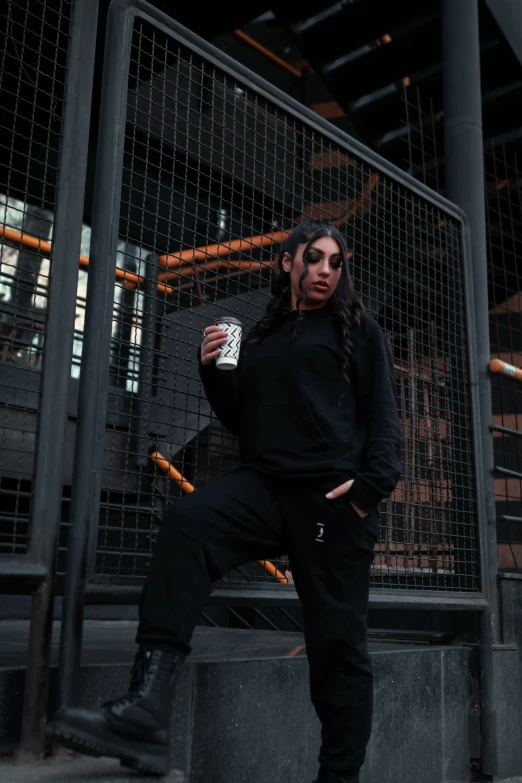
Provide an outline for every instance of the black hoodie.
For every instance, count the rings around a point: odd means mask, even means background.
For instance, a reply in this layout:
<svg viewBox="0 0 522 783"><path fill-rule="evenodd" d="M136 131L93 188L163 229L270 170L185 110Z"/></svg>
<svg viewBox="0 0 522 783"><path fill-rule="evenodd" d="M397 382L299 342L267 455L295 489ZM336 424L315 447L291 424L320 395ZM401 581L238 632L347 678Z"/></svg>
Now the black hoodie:
<svg viewBox="0 0 522 783"><path fill-rule="evenodd" d="M328 485L331 489L354 477L349 499L363 510L370 512L394 490L401 474L403 435L399 421L393 360L384 332L374 319L366 313L353 335L351 385L343 379L341 343L330 308L304 311L304 319L298 326L296 339L292 341L291 328L298 312L290 312L278 330L258 344L251 342L252 332L243 341L238 370L220 371L214 364L200 367L200 374L210 405L225 427L238 438L243 464L274 478L289 480L298 479Z"/></svg>

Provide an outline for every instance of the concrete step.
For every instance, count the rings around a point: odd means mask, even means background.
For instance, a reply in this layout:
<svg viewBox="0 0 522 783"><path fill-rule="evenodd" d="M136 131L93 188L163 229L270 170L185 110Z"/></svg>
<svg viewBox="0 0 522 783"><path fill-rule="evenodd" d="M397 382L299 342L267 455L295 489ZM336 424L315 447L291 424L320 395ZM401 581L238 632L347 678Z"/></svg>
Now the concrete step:
<svg viewBox="0 0 522 783"><path fill-rule="evenodd" d="M174 770L183 771L187 783L310 783L316 776L320 729L308 696L308 668L303 638L299 633L198 628L194 640L194 654L181 671L173 710L171 756ZM375 678L374 729L360 783L466 783L469 778L468 711L470 672L474 663L474 649L463 647L372 643L371 649ZM86 623L84 658L81 675L81 704L93 707L125 691L134 650L135 623ZM27 623L2 623L0 653L0 736L4 749L15 746L19 736L24 674L23 659ZM22 780L98 782L108 780L138 780L110 762L74 760L62 754L54 762L23 767L11 764L0 766L0 782L17 783ZM171 780L183 780L174 771ZM55 688L55 668L50 691Z"/></svg>
<svg viewBox="0 0 522 783"><path fill-rule="evenodd" d="M0 780L4 783L151 783L151 777L143 777L132 772L123 770L120 766L119 762L108 759L92 759L85 757L80 757L65 752L61 752L51 759L37 762L25 761L19 761L8 764L0 764ZM168 777L160 778L166 783L185 783L186 779L181 771L173 770Z"/></svg>

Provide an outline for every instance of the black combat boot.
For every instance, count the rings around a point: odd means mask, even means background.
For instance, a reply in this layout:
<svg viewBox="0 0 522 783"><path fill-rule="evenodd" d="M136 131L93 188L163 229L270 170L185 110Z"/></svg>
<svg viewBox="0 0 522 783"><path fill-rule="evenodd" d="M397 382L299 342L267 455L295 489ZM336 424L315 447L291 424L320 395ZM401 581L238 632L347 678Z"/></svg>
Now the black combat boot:
<svg viewBox="0 0 522 783"><path fill-rule="evenodd" d="M359 783L359 775L351 776L344 776L321 768L317 779L314 783Z"/></svg>
<svg viewBox="0 0 522 783"><path fill-rule="evenodd" d="M169 729L174 687L174 676L178 662L182 661L182 656L159 651L140 648L132 669L128 694L121 698L111 701L96 709L68 708L59 711L47 728L46 734L50 739L76 751L92 756L106 756L120 759L122 766L153 775L166 775L169 771Z"/></svg>

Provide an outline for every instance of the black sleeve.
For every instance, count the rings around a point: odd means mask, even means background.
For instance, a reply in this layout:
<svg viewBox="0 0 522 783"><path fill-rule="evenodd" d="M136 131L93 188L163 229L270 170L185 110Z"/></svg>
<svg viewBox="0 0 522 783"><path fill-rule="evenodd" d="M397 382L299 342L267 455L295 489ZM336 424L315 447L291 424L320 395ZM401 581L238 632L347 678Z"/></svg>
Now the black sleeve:
<svg viewBox="0 0 522 783"><path fill-rule="evenodd" d="M244 343L252 338L254 330L253 328L243 340L239 361L237 369L228 371L219 370L214 362L207 366L201 364L201 346L198 350L199 373L209 403L214 413L221 422L234 436L239 437L240 413L239 377L241 369L241 357Z"/></svg>
<svg viewBox="0 0 522 783"><path fill-rule="evenodd" d="M208 401L214 413L224 426L235 436L239 437L239 399L238 370L223 371L217 368L215 362L206 366L201 363L201 347L198 351L199 373Z"/></svg>
<svg viewBox="0 0 522 783"><path fill-rule="evenodd" d="M351 500L363 510L370 511L393 492L399 480L402 470L402 454L404 439L398 412L396 382L392 354L384 332L377 323L367 329L361 346L358 371L358 390L359 404L367 423L367 438L362 469L356 476L349 493Z"/></svg>

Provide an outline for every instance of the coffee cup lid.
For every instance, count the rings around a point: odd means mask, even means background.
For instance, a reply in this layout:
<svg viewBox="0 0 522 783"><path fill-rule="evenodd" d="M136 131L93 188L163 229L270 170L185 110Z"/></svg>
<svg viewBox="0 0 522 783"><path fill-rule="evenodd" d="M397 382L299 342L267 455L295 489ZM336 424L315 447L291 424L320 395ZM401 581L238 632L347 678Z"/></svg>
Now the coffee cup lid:
<svg viewBox="0 0 522 783"><path fill-rule="evenodd" d="M223 316L223 317L216 319L213 323L214 325L222 323L233 324L239 325L239 326L243 327L243 324L238 318L230 316Z"/></svg>

